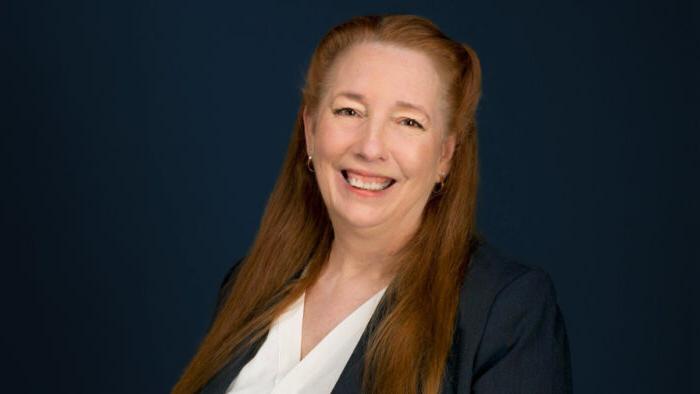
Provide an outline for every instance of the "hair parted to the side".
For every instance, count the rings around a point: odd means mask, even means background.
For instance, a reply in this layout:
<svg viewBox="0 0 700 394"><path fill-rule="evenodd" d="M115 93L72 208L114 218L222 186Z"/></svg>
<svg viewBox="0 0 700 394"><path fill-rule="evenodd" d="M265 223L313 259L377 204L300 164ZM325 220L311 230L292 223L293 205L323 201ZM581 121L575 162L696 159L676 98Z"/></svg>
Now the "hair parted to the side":
<svg viewBox="0 0 700 394"><path fill-rule="evenodd" d="M264 336L274 319L316 280L329 255L334 231L313 173L307 172L307 158L302 114L304 107L314 113L323 95L328 70L339 55L355 44L363 42L381 42L419 51L429 56L440 73L446 92L449 119L447 132L456 134L457 145L444 189L427 201L419 227L412 237L394 257L394 263L401 267L385 293L383 318L373 326L364 360L363 393L438 393L452 341L461 284L468 261L474 232L478 174L476 111L481 92L481 71L477 56L469 46L451 40L427 19L412 15L388 15L356 17L330 30L315 49L309 65L301 103L282 170L268 201L256 239L242 263L209 331L175 387L172 393L191 393L199 391L237 353ZM297 275L309 265L304 276Z"/></svg>

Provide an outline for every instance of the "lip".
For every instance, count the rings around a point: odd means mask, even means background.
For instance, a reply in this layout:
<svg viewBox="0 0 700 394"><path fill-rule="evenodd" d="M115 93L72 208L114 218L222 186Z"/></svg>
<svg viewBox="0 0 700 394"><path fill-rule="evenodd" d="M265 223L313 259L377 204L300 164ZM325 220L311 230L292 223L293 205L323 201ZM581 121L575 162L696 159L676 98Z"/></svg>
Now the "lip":
<svg viewBox="0 0 700 394"><path fill-rule="evenodd" d="M394 178L379 174L369 172L352 168L344 168L340 170L350 172L357 174L361 176L378 178L382 178L395 181L395 179Z"/></svg>
<svg viewBox="0 0 700 394"><path fill-rule="evenodd" d="M368 190L360 189L354 187L347 182L343 174L344 169L340 171L337 171L338 177L339 182L343 188L357 196L365 198L368 197L374 197L374 198L383 196L393 189L394 184L397 181L392 178L384 177L388 179L392 179L391 184L385 189L376 191L372 190Z"/></svg>

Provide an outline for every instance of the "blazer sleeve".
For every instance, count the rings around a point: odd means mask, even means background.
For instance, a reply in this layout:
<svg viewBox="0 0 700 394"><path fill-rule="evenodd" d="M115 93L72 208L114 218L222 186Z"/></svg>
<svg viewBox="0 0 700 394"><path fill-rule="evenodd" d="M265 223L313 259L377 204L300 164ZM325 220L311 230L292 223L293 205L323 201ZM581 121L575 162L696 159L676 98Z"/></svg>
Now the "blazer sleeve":
<svg viewBox="0 0 700 394"><path fill-rule="evenodd" d="M482 337L475 359L473 381L473 394L516 393L533 393L562 394L572 392L571 368L568 340L563 316L557 303L555 290L552 281L546 272L537 268L533 268L520 275L499 291L491 306Z"/></svg>

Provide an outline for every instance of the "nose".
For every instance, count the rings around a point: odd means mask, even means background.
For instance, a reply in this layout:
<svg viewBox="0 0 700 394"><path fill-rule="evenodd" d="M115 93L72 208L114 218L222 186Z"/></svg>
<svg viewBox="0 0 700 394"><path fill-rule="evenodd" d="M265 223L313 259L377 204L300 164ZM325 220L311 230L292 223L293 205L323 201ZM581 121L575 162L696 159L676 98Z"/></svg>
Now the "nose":
<svg viewBox="0 0 700 394"><path fill-rule="evenodd" d="M366 126L362 128L354 147L354 151L355 155L367 161L381 161L386 160L386 146L384 125L377 119L366 122Z"/></svg>

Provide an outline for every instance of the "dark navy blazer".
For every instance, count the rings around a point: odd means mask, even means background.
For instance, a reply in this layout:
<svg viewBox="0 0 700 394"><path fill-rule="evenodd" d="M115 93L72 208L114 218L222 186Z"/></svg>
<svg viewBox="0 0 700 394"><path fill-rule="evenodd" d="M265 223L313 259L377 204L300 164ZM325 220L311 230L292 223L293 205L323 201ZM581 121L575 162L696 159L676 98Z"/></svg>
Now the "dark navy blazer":
<svg viewBox="0 0 700 394"><path fill-rule="evenodd" d="M455 333L444 376L442 393L507 394L572 393L570 353L564 319L557 303L555 290L549 275L540 268L527 266L508 259L486 242L480 241L473 250L461 293ZM364 333L334 387L332 394L360 394L364 351L366 347L370 324ZM254 356L266 338L264 335L258 342L232 360L213 377L201 392L208 394L223 394L241 370ZM219 297L220 303L234 270L235 264L224 279ZM379 305L371 321L378 321L384 311Z"/></svg>

